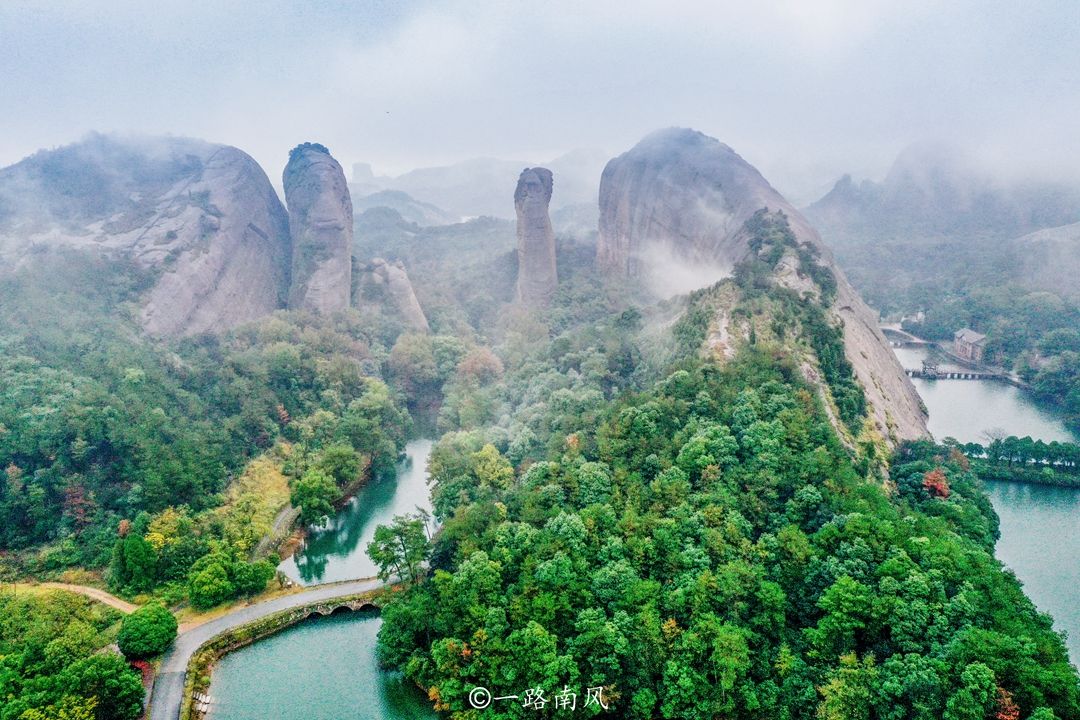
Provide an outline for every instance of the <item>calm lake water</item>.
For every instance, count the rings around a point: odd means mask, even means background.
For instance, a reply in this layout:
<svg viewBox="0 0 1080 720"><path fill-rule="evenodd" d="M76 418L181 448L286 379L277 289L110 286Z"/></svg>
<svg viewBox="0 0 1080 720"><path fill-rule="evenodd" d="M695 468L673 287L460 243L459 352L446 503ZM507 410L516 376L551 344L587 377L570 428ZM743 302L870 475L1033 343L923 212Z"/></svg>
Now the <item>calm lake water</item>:
<svg viewBox="0 0 1080 720"><path fill-rule="evenodd" d="M303 545L289 558L283 560L278 569L304 586L376 576L377 569L367 556L366 549L378 525L389 523L394 516L415 511L417 506L431 511L429 489L426 482L426 466L433 444L431 439L409 441L405 450L405 459L398 463L396 477L385 476L371 479L343 509L321 527L312 529Z"/></svg>
<svg viewBox="0 0 1080 720"><path fill-rule="evenodd" d="M1003 430L1006 435L1028 436L1046 441L1076 440L1051 409L1038 405L1021 389L1001 381L945 380L930 380L915 378L913 382L929 411L929 429L938 441L950 436L962 442L987 443L985 432L993 430ZM903 366L908 369L919 369L928 351L914 348L893 348ZM948 368L948 363L941 363L942 370Z"/></svg>
<svg viewBox="0 0 1080 720"><path fill-rule="evenodd" d="M375 654L376 634L382 621L376 613L357 611L308 620L224 657L214 670L211 691L211 720L431 720L436 717L424 693L399 675L379 670Z"/></svg>
<svg viewBox="0 0 1080 720"><path fill-rule="evenodd" d="M1068 633L1068 648L1074 663L1080 662L1080 493L1077 489L1004 482L986 482L986 489L1000 518L1001 537L996 547L996 555L1015 572L1024 585L1027 594L1041 610L1048 612L1054 617L1055 627Z"/></svg>
<svg viewBox="0 0 1080 720"><path fill-rule="evenodd" d="M1015 572L1036 605L1054 617L1056 627L1069 633L1068 647L1074 662L1080 659L1080 489L988 481L985 486L1000 520L1001 537L996 548L996 556ZM1045 440L1078 440L1050 410L1037 404L1021 389L998 381L936 380L914 379L914 383L929 412L929 429L937 440L950 436L962 442L987 442L984 433L989 430L1004 430L1006 434ZM905 368L919 368L927 351L909 348L894 348Z"/></svg>

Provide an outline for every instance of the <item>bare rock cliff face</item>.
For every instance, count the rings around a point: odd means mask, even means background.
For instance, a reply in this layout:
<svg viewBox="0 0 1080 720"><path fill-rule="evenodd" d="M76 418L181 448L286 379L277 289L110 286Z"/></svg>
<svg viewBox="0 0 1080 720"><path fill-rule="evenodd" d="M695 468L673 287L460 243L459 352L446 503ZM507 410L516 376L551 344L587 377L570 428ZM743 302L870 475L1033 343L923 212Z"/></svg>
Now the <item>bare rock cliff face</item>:
<svg viewBox="0 0 1080 720"><path fill-rule="evenodd" d="M555 239L549 215L549 209L553 188L553 177L550 170L538 167L525 169L519 177L514 196L517 220L518 258L517 300L527 305L541 305L548 302L557 289L558 279L557 273Z"/></svg>
<svg viewBox="0 0 1080 720"><path fill-rule="evenodd" d="M412 285L402 261L389 262L381 258L376 258L358 268L359 276L353 305L362 309L375 303L392 315L396 315L413 330L424 332L430 331L428 321L417 299Z"/></svg>
<svg viewBox="0 0 1080 720"><path fill-rule="evenodd" d="M871 418L881 435L892 442L927 436L926 418L921 401L878 327L877 317L852 288L813 227L756 170L729 147L696 131L673 128L652 133L628 152L610 161L602 176L600 192L600 231L597 254L598 267L612 277L640 277L662 292L685 292L724 279L751 251L743 224L761 208L784 213L798 242L812 244L837 280L837 293L829 310L834 322L843 327L845 352L865 393ZM779 277L778 282L791 285L799 279Z"/></svg>
<svg viewBox="0 0 1080 720"><path fill-rule="evenodd" d="M148 296L142 317L144 326L149 333L165 335L217 332L261 317L283 306L288 282L289 239L287 218L281 203L261 167L251 158L235 148L225 147L208 159L203 179L211 208L217 208L219 216L212 212L201 215L195 225L184 228L193 245L181 253L171 271L166 271Z"/></svg>
<svg viewBox="0 0 1080 720"><path fill-rule="evenodd" d="M293 247L292 266L292 284L289 296L289 307L327 313L346 309L350 306L353 232L353 206L342 168L323 146L306 142L293 149L283 175L283 180Z"/></svg>
<svg viewBox="0 0 1080 720"><path fill-rule="evenodd" d="M741 226L762 207L785 210L796 232L813 232L812 228L768 182L730 147L691 129L671 128L651 133L629 151L609 162L602 175L599 194L600 212L597 263L600 270L615 276L645 278L677 268L682 270L693 269L699 288L729 274L735 264L744 259L749 251ZM675 291L684 292L687 288L675 287Z"/></svg>
<svg viewBox="0 0 1080 720"><path fill-rule="evenodd" d="M256 319L282 307L287 292L290 249L287 216L265 173L252 158L236 148L183 138L118 138L92 134L86 140L57 150L43 151L0 172L0 261L15 268L38 252L71 248L134 262L140 267L160 270L157 281L143 295L142 324L150 334L176 335L223 330Z"/></svg>

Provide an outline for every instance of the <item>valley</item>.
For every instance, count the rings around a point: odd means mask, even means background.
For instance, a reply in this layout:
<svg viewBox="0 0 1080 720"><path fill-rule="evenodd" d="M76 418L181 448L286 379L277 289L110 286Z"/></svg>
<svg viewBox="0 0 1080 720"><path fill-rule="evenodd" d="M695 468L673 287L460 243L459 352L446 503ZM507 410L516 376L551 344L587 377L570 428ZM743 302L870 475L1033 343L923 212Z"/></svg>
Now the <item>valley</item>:
<svg viewBox="0 0 1080 720"><path fill-rule="evenodd" d="M1080 75L1080 3L695 0L511 3L487 0L207 3L0 1L0 268L0 720L1080 720Z"/></svg>
<svg viewBox="0 0 1080 720"><path fill-rule="evenodd" d="M122 190L108 206L76 202L40 167L54 167L48 150L0 174L0 186L48 199L46 214L10 214L1 229L14 260L1 278L4 395L0 404L4 569L13 578L103 584L125 604L170 608L182 621L175 641L151 664L150 718L341 717L473 717L476 687L500 697L576 691L605 699L617 717L836 717L854 688L888 687L867 696L875 717L918 705L938 714L1012 706L1069 717L1080 708L1080 687L1065 644L1041 609L1053 609L1060 629L1077 622L1035 558L1038 539L1025 535L1015 511L1050 521L1069 500L1022 498L978 479L979 459L963 453L988 430L1069 440L1068 429L1014 388L980 380L910 380L904 368L923 358L893 349L818 230L734 149L695 130L673 127L652 133L608 163L599 180L595 230L555 221L560 175L528 166L505 189L506 219L419 225L448 217L430 199L395 196L356 215L344 170L325 145L306 141L292 149L283 174L285 204L272 205L283 239L253 232L252 210L214 186L174 214L176 200L207 173L174 139L143 160L144 146L100 138L53 153L72 177L109 176L119 189L161 174L154 212L134 215ZM17 664L3 720L70 702L52 677L68 678L83 704L97 703L103 692L75 681L113 631L104 618L73 654L40 661L34 641L4 640ZM238 310L230 302L169 306L169 330L148 313L167 284L233 272L208 260L231 243L265 245L273 271L243 266L274 292L266 307ZM103 720L135 720L135 670L111 655L128 695ZM177 251L157 259L117 239L129 232ZM491 706L484 716L517 718L520 708ZM117 213L142 226L114 234Z"/></svg>

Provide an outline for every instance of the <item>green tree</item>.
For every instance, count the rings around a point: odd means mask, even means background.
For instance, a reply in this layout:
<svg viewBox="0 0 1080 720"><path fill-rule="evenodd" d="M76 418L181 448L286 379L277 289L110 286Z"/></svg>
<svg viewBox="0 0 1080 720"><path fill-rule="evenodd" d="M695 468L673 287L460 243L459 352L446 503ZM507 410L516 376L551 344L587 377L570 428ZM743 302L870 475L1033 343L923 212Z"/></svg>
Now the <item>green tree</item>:
<svg viewBox="0 0 1080 720"><path fill-rule="evenodd" d="M234 582L238 595L255 595L263 591L268 583L275 575L276 569L274 564L266 560L260 560L252 563L242 562L237 564L234 569Z"/></svg>
<svg viewBox="0 0 1080 720"><path fill-rule="evenodd" d="M68 623L59 636L47 643L44 648L44 654L45 666L48 671L55 673L89 655L102 644L101 637L90 624L79 618L74 618Z"/></svg>
<svg viewBox="0 0 1080 720"><path fill-rule="evenodd" d="M860 662L854 653L841 656L839 667L831 674L827 682L820 690L823 698L818 707L817 715L820 720L868 720L871 716L871 701L877 689L877 671L872 657L866 657Z"/></svg>
<svg viewBox="0 0 1080 720"><path fill-rule="evenodd" d="M60 685L81 696L96 698L98 703L95 712L97 720L135 720L142 716L144 691L139 673L129 667L120 655L111 653L98 653L71 666L57 678Z"/></svg>
<svg viewBox="0 0 1080 720"><path fill-rule="evenodd" d="M1027 720L1057 720L1057 717L1051 708L1044 707L1040 707L1035 709L1030 716L1028 716Z"/></svg>
<svg viewBox="0 0 1080 720"><path fill-rule="evenodd" d="M116 541L110 565L110 580L114 586L134 593L143 592L153 587L156 577L157 554L153 546L141 536L133 532Z"/></svg>
<svg viewBox="0 0 1080 720"><path fill-rule="evenodd" d="M116 641L120 649L128 659L141 659L159 655L167 649L175 639L177 634L177 621L173 614L160 603L151 602L128 615L124 618Z"/></svg>
<svg viewBox="0 0 1080 720"><path fill-rule="evenodd" d="M362 460L358 453L349 445L341 444L334 444L325 448L320 455L316 465L319 470L333 478L338 487L343 487L356 480L359 475L362 465Z"/></svg>
<svg viewBox="0 0 1080 720"><path fill-rule="evenodd" d="M200 570L194 570L189 582L189 598L195 608L202 610L208 609L232 597L235 593L236 589L224 567L219 562L212 562Z"/></svg>
<svg viewBox="0 0 1080 720"><path fill-rule="evenodd" d="M816 647L825 655L834 655L849 652L856 649L858 640L869 625L873 601L870 589L846 575L838 579L823 595L818 605L825 613L812 634Z"/></svg>
<svg viewBox="0 0 1080 720"><path fill-rule="evenodd" d="M339 496L339 491L333 479L321 470L313 469L306 472L294 482L290 497L291 504L300 509L300 519L303 524L310 525L318 524L333 512L333 501Z"/></svg>
<svg viewBox="0 0 1080 720"><path fill-rule="evenodd" d="M961 676L962 685L947 701L943 720L983 720L993 706L997 687L993 671L983 663L972 663L965 668Z"/></svg>
<svg viewBox="0 0 1080 720"><path fill-rule="evenodd" d="M513 480L514 474L512 466L498 451L494 446L489 443L471 456L473 473L483 488L498 490L508 489Z"/></svg>
<svg viewBox="0 0 1080 720"><path fill-rule="evenodd" d="M82 697L66 695L57 703L41 708L33 708L26 710L18 716L18 720L95 720L95 710L98 705L98 699L94 697Z"/></svg>
<svg viewBox="0 0 1080 720"><path fill-rule="evenodd" d="M419 579L423 565L431 549L424 518L418 514L396 515L390 525L381 525L377 527L372 541L367 545L367 554L377 566L379 578L386 581L396 577L413 584Z"/></svg>
<svg viewBox="0 0 1080 720"><path fill-rule="evenodd" d="M696 481L707 467L713 466L722 471L730 469L737 461L738 442L725 425L710 423L696 433L681 448L675 462Z"/></svg>

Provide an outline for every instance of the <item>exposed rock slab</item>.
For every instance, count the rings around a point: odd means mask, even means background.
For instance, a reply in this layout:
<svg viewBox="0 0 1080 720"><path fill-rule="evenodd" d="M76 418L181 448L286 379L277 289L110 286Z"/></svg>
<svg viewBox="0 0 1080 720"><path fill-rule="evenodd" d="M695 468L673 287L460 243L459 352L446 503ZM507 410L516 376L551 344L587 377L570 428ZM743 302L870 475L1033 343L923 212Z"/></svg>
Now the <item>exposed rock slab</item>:
<svg viewBox="0 0 1080 720"><path fill-rule="evenodd" d="M555 293L558 283L555 240L549 213L549 207L553 190L553 176L551 171L545 168L525 168L518 180L514 197L517 220L518 258L517 300L527 305L542 305L547 303Z"/></svg>
<svg viewBox="0 0 1080 720"><path fill-rule="evenodd" d="M289 296L289 307L327 313L348 309L350 303L351 287L353 228L353 209L350 195L342 168L325 147L311 143L305 143L293 149L283 175L283 181L292 239L292 283Z"/></svg>
<svg viewBox="0 0 1080 720"><path fill-rule="evenodd" d="M877 316L853 290L813 227L748 163L726 145L693 130L674 128L652 133L631 150L610 161L603 174L600 192L600 229L596 261L603 272L616 278L641 277L660 293L684 292L711 284L729 275L734 267L752 252L744 223L759 209L784 212L797 241L817 248L821 262L830 268L839 286L830 310L834 322L843 326L845 351L865 392L871 417L882 436L893 442L927 436L926 417L918 395L878 327ZM778 283L807 291L790 262L779 264Z"/></svg>
<svg viewBox="0 0 1080 720"><path fill-rule="evenodd" d="M600 213L597 261L600 270L616 276L652 279L662 286L663 279L654 276L678 270L692 274L700 287L723 277L750 252L741 229L746 220L764 206L771 210L791 208L789 204L767 183L760 173L728 146L693 130L673 128L652 133L629 151L609 162L602 175L599 195ZM792 224L809 225L800 217L791 217ZM678 293L688 288L676 287Z"/></svg>
<svg viewBox="0 0 1080 720"><path fill-rule="evenodd" d="M421 306L418 301L404 265L400 260L392 262L379 258L375 258L358 269L359 274L354 305L361 309L376 304L391 315L395 315L412 329L424 332L429 331L429 324Z"/></svg>
<svg viewBox="0 0 1080 720"><path fill-rule="evenodd" d="M289 237L287 215L263 170L251 157L235 148L184 138L123 138L91 134L85 141L52 151L42 151L0 172L0 260L14 268L43 250L73 248L131 261L144 268L160 269L159 278L144 294L141 321L147 331L161 336L223 330L256 319L284 305L289 275Z"/></svg>

